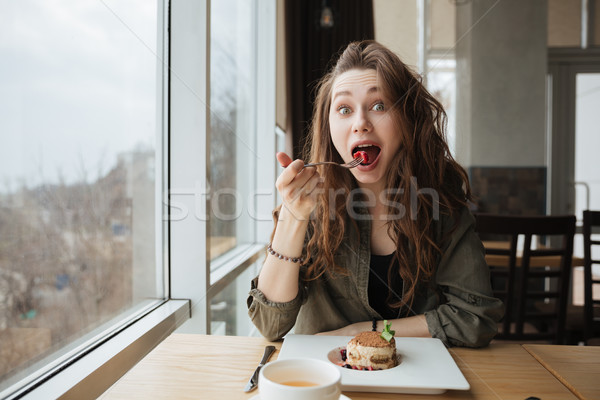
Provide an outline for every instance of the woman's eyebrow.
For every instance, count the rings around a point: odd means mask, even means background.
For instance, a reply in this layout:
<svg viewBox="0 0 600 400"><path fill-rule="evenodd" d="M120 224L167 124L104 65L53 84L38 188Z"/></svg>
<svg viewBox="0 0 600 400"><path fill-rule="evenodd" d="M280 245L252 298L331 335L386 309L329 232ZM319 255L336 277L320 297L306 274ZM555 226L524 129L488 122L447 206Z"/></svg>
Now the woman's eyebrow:
<svg viewBox="0 0 600 400"><path fill-rule="evenodd" d="M350 96L352 93L348 90L341 90L343 91L338 91L333 94L333 96L332 100L334 100L337 98L335 97L344 96ZM375 93L379 91L379 87L375 86L372 86L374 87L370 87L367 91L367 94L370 94Z"/></svg>
<svg viewBox="0 0 600 400"><path fill-rule="evenodd" d="M343 96L347 96L351 95L351 92L347 90L343 90L334 93L332 101L336 99L336 97Z"/></svg>

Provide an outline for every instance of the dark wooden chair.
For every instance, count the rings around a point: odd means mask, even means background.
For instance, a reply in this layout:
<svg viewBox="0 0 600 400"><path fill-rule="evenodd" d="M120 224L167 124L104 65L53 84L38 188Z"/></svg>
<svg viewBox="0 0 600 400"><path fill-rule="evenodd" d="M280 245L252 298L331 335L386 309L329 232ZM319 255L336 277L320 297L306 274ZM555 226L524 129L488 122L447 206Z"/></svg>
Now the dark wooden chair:
<svg viewBox="0 0 600 400"><path fill-rule="evenodd" d="M593 264L600 264L600 259L592 259L592 248L597 245L600 250L600 240L592 240L593 227L600 227L600 211L593 211L587 210L583 212L583 227L584 249L584 340L589 343L591 339L600 335L600 299L594 299L593 294L594 285L600 285L600 279L594 279L592 272L592 268Z"/></svg>
<svg viewBox="0 0 600 400"><path fill-rule="evenodd" d="M575 216L515 216L484 214L476 214L476 230L483 240L492 239L497 242L501 237L504 245L497 248L486 245L486 254L503 256L504 262L497 265L489 265L494 295L503 300L505 307L505 315L496 338L502 340L511 340L524 342L537 341L547 341L558 344L564 342L566 313L568 300L574 237L576 220ZM523 247L522 252L517 248L519 235L523 235ZM534 237L539 237L541 244L536 248L532 247ZM535 303L542 303L546 306L541 311Z"/></svg>

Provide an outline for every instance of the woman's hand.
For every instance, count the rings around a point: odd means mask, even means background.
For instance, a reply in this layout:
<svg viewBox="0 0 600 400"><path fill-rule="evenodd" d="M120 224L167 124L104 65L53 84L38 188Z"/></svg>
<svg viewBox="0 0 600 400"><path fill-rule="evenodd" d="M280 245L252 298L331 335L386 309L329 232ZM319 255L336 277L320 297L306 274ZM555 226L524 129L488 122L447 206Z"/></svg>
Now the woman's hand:
<svg viewBox="0 0 600 400"><path fill-rule="evenodd" d="M296 298L298 292L300 263L292 262L280 257L296 258L302 256L305 239L311 213L316 208L318 190L322 185L320 176L314 168L305 168L302 160L293 161L284 153L277 153L277 160L285 168L277 180L276 185L283 202L272 240L272 249L283 256L277 256L269 253L259 275L258 284L258 289L263 292L266 298L274 302L289 302Z"/></svg>
<svg viewBox="0 0 600 400"><path fill-rule="evenodd" d="M315 168L304 168L304 163L301 159L293 161L287 154L281 152L277 154L277 159L281 165L285 169L278 178L276 182L276 186L281 196L283 203L282 214L287 210L295 220L303 221L308 220L312 211L316 208L319 191L323 186L322 180Z"/></svg>

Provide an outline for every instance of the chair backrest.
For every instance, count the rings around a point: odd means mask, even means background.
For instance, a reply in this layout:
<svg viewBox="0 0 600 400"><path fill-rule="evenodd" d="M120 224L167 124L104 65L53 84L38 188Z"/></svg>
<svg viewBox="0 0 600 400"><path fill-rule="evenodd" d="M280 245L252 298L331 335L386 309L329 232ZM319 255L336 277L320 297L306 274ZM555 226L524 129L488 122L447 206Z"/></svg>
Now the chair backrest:
<svg viewBox="0 0 600 400"><path fill-rule="evenodd" d="M600 299L594 299L593 294L594 285L600 285L600 279L594 279L592 272L592 264L600 264L600 259L592 259L592 246L600 246L600 240L592 240L593 227L600 227L600 211L595 211L585 210L583 213L583 227L584 249L584 338L586 341L595 335L593 327L595 323L594 318L594 307L600 306Z"/></svg>
<svg viewBox="0 0 600 400"><path fill-rule="evenodd" d="M536 340L546 340L559 344L563 342L566 317L574 238L576 220L575 216L515 216L484 214L476 214L476 229L480 236L489 235L507 237L507 242L484 242L495 296L503 300L506 308L501 331L497 337L499 339L523 341ZM517 247L520 234L524 237L522 254ZM532 237L538 237L543 244L534 248ZM531 332L525 329L526 323L537 328ZM546 305L541 310L536 304Z"/></svg>

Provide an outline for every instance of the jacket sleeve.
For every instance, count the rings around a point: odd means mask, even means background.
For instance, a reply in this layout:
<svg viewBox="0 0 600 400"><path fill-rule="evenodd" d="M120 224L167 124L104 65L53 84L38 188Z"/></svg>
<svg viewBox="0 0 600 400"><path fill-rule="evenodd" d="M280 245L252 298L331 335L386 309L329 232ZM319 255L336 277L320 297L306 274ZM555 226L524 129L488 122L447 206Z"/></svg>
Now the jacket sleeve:
<svg viewBox="0 0 600 400"><path fill-rule="evenodd" d="M294 299L288 302L273 302L266 298L262 291L257 288L258 284L258 276L251 281L251 289L247 301L248 313L253 323L265 338L270 341L279 340L292 329L295 324L297 316L301 306L306 300L307 290L300 279L298 294Z"/></svg>
<svg viewBox="0 0 600 400"><path fill-rule="evenodd" d="M474 230L475 220L466 207L461 213L459 222L451 236L449 243L444 250L436 275L436 284L441 294L441 304L436 308L425 313L426 318L431 335L440 339L448 345L471 347L480 347L488 345L497 332L497 325L504 313L503 303L498 299L493 297L490 280L489 268L485 260L485 252L481 241Z"/></svg>

